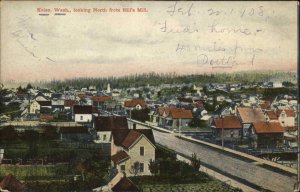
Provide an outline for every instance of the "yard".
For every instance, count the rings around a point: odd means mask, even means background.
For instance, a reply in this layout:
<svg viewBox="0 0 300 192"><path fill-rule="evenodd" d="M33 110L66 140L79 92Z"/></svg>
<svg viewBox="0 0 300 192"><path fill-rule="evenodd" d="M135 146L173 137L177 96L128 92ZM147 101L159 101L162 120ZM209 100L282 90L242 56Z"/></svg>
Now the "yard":
<svg viewBox="0 0 300 192"><path fill-rule="evenodd" d="M196 169L194 165L190 165L181 161L176 160L176 156L173 152L157 146L156 159L157 171L153 172L153 176L141 176L129 177L143 192L163 192L167 191L174 192L192 192L196 191L199 192L203 191L208 192L239 192L243 190L231 187L227 184L217 180L203 172L199 172L197 167ZM194 159L197 159L196 155Z"/></svg>
<svg viewBox="0 0 300 192"><path fill-rule="evenodd" d="M216 181L212 181L207 183L191 184L178 184L172 185L168 184L148 185L146 185L142 186L143 192L163 192L167 191L174 192L236 192L241 191L241 190L230 187L226 184Z"/></svg>

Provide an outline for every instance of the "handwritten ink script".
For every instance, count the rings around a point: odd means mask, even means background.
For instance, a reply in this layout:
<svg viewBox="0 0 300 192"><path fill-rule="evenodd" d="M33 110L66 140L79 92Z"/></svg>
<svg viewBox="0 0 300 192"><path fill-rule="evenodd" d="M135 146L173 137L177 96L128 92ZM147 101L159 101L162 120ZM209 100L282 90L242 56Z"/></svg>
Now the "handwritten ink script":
<svg viewBox="0 0 300 192"><path fill-rule="evenodd" d="M171 48L179 59L192 59L192 62L200 66L209 66L213 68L231 68L237 66L253 66L260 63L257 59L264 57L265 52L269 52L262 43L268 36L271 31L269 26L274 18L278 16L275 9L270 6L257 3L253 4L242 4L232 3L231 6L224 6L216 4L208 3L204 6L196 2L171 2L165 8L165 12L166 16L159 21L157 27L158 31L167 38L175 39Z"/></svg>

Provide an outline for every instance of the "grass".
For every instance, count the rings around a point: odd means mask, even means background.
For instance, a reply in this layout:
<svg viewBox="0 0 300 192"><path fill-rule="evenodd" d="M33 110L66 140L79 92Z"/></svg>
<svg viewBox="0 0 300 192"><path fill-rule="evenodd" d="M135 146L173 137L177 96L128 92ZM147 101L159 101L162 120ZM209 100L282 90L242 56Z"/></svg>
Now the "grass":
<svg viewBox="0 0 300 192"><path fill-rule="evenodd" d="M216 180L213 180L209 179L209 181L204 182L182 183L179 182L175 184L173 183L166 182L166 180L159 180L155 179L155 183L152 177L152 180L153 181L149 181L151 178L145 179L145 177L133 177L135 178L131 178L142 190L144 192L163 192L167 191L174 192L219 192L238 192L243 191L237 188L234 188L230 186L229 185Z"/></svg>
<svg viewBox="0 0 300 192"><path fill-rule="evenodd" d="M62 164L58 164L60 165L38 165L34 166L30 165L1 165L0 168L0 178L1 178L11 173L11 174L15 175L18 179L23 181L38 180L60 180L64 178L64 176L70 174L72 171L68 165Z"/></svg>

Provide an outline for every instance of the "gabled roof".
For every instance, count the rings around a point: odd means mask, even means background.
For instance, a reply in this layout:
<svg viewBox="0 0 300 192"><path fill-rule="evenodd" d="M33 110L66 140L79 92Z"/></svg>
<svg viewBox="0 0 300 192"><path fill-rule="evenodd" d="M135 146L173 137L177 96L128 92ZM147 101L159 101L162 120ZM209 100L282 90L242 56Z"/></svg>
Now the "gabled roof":
<svg viewBox="0 0 300 192"><path fill-rule="evenodd" d="M117 129L128 129L128 127L127 118L124 116L98 116L100 117L95 117L95 129L98 131L111 131Z"/></svg>
<svg viewBox="0 0 300 192"><path fill-rule="evenodd" d="M75 105L73 106L74 114L92 114L93 110L92 112L92 106L90 105Z"/></svg>
<svg viewBox="0 0 300 192"><path fill-rule="evenodd" d="M63 134L70 133L88 133L88 129L87 127L77 126L72 126L70 127L60 127L59 132L60 133L65 133Z"/></svg>
<svg viewBox="0 0 300 192"><path fill-rule="evenodd" d="M278 118L277 114L272 110L268 111L266 111L266 115L271 119L269 120L277 120Z"/></svg>
<svg viewBox="0 0 300 192"><path fill-rule="evenodd" d="M51 95L51 99L61 99L63 96L63 94L61 93L54 93Z"/></svg>
<svg viewBox="0 0 300 192"><path fill-rule="evenodd" d="M237 108L239 114L241 119L242 123L251 123L255 122L266 121L265 118L265 117L261 109L256 108L252 109L254 108Z"/></svg>
<svg viewBox="0 0 300 192"><path fill-rule="evenodd" d="M255 128L256 133L283 133L284 131L284 129L279 122L254 122L253 124L254 130Z"/></svg>
<svg viewBox="0 0 300 192"><path fill-rule="evenodd" d="M142 108L145 108L146 107L146 103L145 103L144 99L134 99L126 101L125 100L124 107L135 107L139 104Z"/></svg>
<svg viewBox="0 0 300 192"><path fill-rule="evenodd" d="M139 192L139 190L137 186L129 179L127 177L123 177L117 184L112 187L112 191L115 192Z"/></svg>
<svg viewBox="0 0 300 192"><path fill-rule="evenodd" d="M141 133L134 130L130 130L130 131L125 138L122 143L122 146L126 148L127 149L129 149L142 135Z"/></svg>
<svg viewBox="0 0 300 192"><path fill-rule="evenodd" d="M259 104L260 108L262 109L266 109L270 108L270 105L267 103L261 103L263 104Z"/></svg>
<svg viewBox="0 0 300 192"><path fill-rule="evenodd" d="M67 107L72 107L77 104L78 104L78 101L74 100L65 100L64 102L64 106Z"/></svg>
<svg viewBox="0 0 300 192"><path fill-rule="evenodd" d="M295 117L295 115L296 115L294 110L292 109L286 109L282 110L277 110L276 115L277 113L278 118L282 112L284 113L285 112L288 118L289 117Z"/></svg>
<svg viewBox="0 0 300 192"><path fill-rule="evenodd" d="M51 106L51 101L37 101L37 103L41 106Z"/></svg>
<svg viewBox="0 0 300 192"><path fill-rule="evenodd" d="M33 100L34 100L38 97L40 96L41 97L45 98L46 100L50 99L41 92L39 92L34 96Z"/></svg>
<svg viewBox="0 0 300 192"><path fill-rule="evenodd" d="M170 116L174 119L192 119L193 117L191 110L188 110L180 108L171 108L170 107L168 116Z"/></svg>
<svg viewBox="0 0 300 192"><path fill-rule="evenodd" d="M157 114L160 116L162 116L164 112L165 108L163 107L158 107L157 110Z"/></svg>
<svg viewBox="0 0 300 192"><path fill-rule="evenodd" d="M24 184L23 184L18 180L17 180L15 176L11 174L10 174L6 176L5 176L1 182L0 183L0 188L5 189L7 190L16 192L17 191L24 191L25 187Z"/></svg>
<svg viewBox="0 0 300 192"><path fill-rule="evenodd" d="M92 101L97 102L104 102L112 99L112 96L93 96L91 99Z"/></svg>
<svg viewBox="0 0 300 192"><path fill-rule="evenodd" d="M112 130L112 134L113 140L115 145L120 146L121 146L123 141L126 137L130 131L129 129L114 129Z"/></svg>
<svg viewBox="0 0 300 192"><path fill-rule="evenodd" d="M129 155L124 151L121 151L111 157L111 159L114 163L115 165L118 164L123 161L129 159Z"/></svg>
<svg viewBox="0 0 300 192"><path fill-rule="evenodd" d="M221 118L214 119L214 122L217 129L223 129L221 128L228 129L241 129L242 127L242 126L238 117L236 116L223 116L225 117Z"/></svg>
<svg viewBox="0 0 300 192"><path fill-rule="evenodd" d="M113 130L112 132L114 143L115 145L124 147L127 149L129 149L141 136L145 136L154 146L155 144L155 142L152 130L150 129L137 129L133 130L127 129L121 129L117 130Z"/></svg>

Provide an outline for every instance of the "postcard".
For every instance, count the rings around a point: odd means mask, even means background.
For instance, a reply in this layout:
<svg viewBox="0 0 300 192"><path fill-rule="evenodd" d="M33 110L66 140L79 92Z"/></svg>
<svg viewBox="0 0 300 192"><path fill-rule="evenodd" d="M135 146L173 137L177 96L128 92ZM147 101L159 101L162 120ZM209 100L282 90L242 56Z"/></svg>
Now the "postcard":
<svg viewBox="0 0 300 192"><path fill-rule="evenodd" d="M0 191L221 191L299 191L298 129L299 122L298 85L298 1L221 1L217 2L201 1L12 1L1 1L0 126Z"/></svg>

